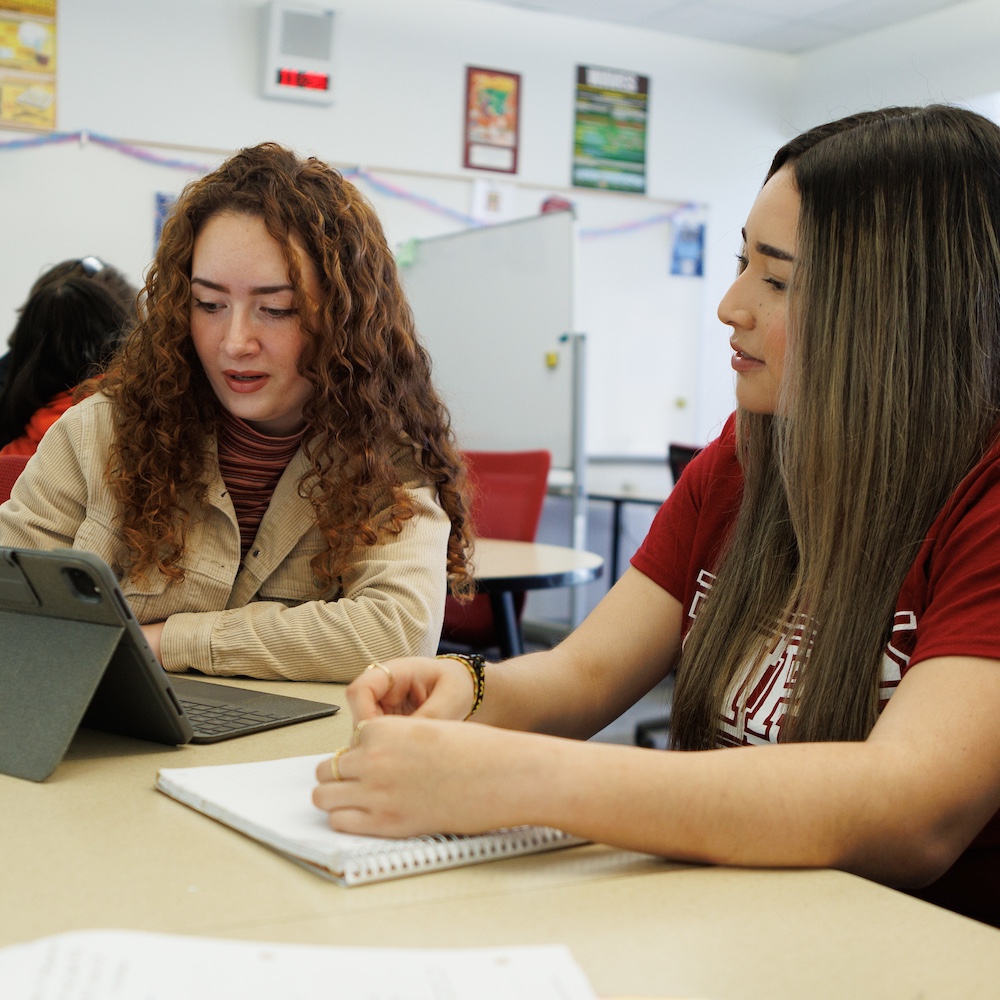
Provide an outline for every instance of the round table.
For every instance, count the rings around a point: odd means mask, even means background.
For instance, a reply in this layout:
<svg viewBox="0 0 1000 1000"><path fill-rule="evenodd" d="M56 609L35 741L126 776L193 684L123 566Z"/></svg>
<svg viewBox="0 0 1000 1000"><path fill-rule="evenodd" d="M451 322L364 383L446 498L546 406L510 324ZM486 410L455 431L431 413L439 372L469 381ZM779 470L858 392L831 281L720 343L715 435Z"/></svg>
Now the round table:
<svg viewBox="0 0 1000 1000"><path fill-rule="evenodd" d="M515 592L586 584L598 578L602 572L604 561L602 557L594 553L569 547L542 543L482 538L476 540L473 561L477 590L489 595L502 657L506 658L523 653L523 642L513 598Z"/></svg>

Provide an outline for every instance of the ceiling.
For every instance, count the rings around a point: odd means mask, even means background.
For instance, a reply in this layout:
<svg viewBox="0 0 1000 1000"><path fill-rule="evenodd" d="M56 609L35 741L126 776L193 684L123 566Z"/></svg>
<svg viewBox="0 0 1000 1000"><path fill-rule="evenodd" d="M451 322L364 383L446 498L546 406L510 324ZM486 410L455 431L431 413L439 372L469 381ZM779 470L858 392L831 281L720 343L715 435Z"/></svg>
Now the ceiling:
<svg viewBox="0 0 1000 1000"><path fill-rule="evenodd" d="M966 0L484 0L523 9L619 24L677 35L787 53L799 53L961 3Z"/></svg>

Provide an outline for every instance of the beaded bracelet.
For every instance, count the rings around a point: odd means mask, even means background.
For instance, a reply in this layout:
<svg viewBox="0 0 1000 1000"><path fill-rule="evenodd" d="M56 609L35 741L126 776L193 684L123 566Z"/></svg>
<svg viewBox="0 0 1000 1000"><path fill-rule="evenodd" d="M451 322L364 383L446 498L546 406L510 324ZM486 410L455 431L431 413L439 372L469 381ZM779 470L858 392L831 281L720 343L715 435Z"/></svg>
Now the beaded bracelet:
<svg viewBox="0 0 1000 1000"><path fill-rule="evenodd" d="M460 653L439 654L436 658L441 659L449 658L462 663L467 667L472 677L474 688L474 699L472 707L465 719L468 720L477 711L481 704L485 693L485 670L486 662L484 657L477 653L468 654Z"/></svg>

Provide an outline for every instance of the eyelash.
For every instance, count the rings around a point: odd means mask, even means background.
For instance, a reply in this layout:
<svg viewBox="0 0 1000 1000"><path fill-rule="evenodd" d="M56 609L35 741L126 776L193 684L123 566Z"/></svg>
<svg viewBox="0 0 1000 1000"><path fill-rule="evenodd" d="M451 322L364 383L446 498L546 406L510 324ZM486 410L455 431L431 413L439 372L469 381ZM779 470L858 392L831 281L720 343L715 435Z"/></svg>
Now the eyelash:
<svg viewBox="0 0 1000 1000"><path fill-rule="evenodd" d="M283 309L264 307L261 309L269 318L277 320L287 319L297 314L295 308ZM211 315L219 311L223 306L219 303L203 300L193 296L195 307Z"/></svg>
<svg viewBox="0 0 1000 1000"><path fill-rule="evenodd" d="M785 291L788 283L775 278L763 278L764 283L768 284L777 291ZM749 263L748 258L742 253L736 253L736 257L738 264L738 274L742 274L746 269Z"/></svg>

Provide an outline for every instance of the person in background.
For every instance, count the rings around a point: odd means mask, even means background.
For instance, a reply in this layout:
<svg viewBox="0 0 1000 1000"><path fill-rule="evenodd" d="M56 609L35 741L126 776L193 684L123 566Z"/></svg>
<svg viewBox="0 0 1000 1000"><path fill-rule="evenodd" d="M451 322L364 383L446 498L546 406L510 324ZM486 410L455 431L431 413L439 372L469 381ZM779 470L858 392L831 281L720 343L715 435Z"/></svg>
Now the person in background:
<svg viewBox="0 0 1000 1000"><path fill-rule="evenodd" d="M99 372L115 349L128 321L128 313L124 305L99 283L84 277L63 277L47 283L32 292L22 309L12 337L7 381L0 393L0 454L33 455L44 434L73 402L75 387L86 378Z"/></svg>
<svg viewBox="0 0 1000 1000"><path fill-rule="evenodd" d="M112 566L152 648L168 670L274 678L345 681L371 659L435 651L439 638L446 592L470 590L464 471L381 226L361 194L328 165L271 143L242 150L215 171L188 185L173 208L145 285L141 316L92 392L51 428L0 512L0 543L34 548L75 547L96 553Z"/></svg>
<svg viewBox="0 0 1000 1000"><path fill-rule="evenodd" d="M623 577L578 629L553 650L485 666L475 659L400 659L367 672L347 689L356 738L319 766L313 799L339 831L397 836L543 823L597 841L681 860L743 866L840 868L911 892L994 924L1000 919L1000 404L1000 128L959 107L929 106L857 114L808 131L781 147L746 221L737 277L718 308L731 333L738 411L689 465ZM585 742L671 672L676 672L669 751Z"/></svg>
<svg viewBox="0 0 1000 1000"><path fill-rule="evenodd" d="M69 278L83 278L92 280L106 289L126 312L129 325L135 321L137 290L120 270L93 255L65 260L47 269L33 284L28 295L28 301L41 289ZM0 357L0 391L6 383L12 358L12 350L16 332L17 326L8 339L8 351ZM25 305L17 311L23 312Z"/></svg>

